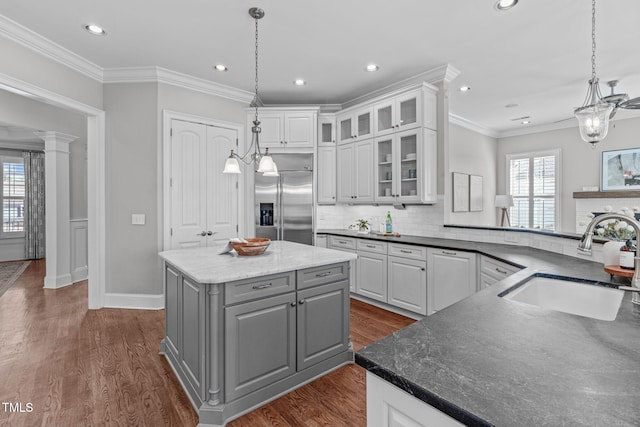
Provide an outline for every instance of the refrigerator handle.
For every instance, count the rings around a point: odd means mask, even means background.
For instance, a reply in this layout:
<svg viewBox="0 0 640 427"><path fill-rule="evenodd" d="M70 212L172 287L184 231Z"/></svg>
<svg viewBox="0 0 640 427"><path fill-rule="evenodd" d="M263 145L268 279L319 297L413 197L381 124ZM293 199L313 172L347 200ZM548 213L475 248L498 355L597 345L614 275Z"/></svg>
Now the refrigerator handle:
<svg viewBox="0 0 640 427"><path fill-rule="evenodd" d="M278 240L284 240L284 226L283 203L283 182L282 184L283 177L281 174L278 178L277 183L278 188L277 191L278 214L279 214L278 230L277 234L278 236Z"/></svg>

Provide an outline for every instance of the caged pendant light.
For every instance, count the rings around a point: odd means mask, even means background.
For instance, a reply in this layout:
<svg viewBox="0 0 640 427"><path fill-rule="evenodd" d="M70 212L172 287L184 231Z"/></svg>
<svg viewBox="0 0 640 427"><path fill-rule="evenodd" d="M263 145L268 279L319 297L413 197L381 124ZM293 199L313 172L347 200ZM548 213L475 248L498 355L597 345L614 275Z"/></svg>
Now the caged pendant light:
<svg viewBox="0 0 640 427"><path fill-rule="evenodd" d="M240 161L246 165L255 164L259 165L257 171L268 176L278 176L277 166L269 154L268 148L262 154L259 144L259 135L261 131L258 115L258 109L260 102L258 94L258 20L265 16L264 10L254 7L249 10L249 15L255 20L255 94L251 106L255 108L255 114L252 129L252 140L248 150L244 155L240 156L232 150L225 163L223 173L233 173L237 174L241 173L239 162Z"/></svg>
<svg viewBox="0 0 640 427"><path fill-rule="evenodd" d="M583 140L590 143L594 148L596 143L605 138L608 132L609 122L614 106L604 100L599 88L599 80L596 74L596 40L595 25L596 1L592 0L592 54L591 58L592 72L586 96L582 107L575 109L574 114L578 121L580 133Z"/></svg>

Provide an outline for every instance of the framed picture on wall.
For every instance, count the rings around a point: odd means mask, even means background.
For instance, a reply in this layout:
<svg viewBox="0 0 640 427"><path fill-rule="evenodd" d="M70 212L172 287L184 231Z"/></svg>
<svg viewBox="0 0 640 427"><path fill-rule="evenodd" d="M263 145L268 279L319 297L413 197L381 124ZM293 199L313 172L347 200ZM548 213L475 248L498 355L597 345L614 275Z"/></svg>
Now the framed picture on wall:
<svg viewBox="0 0 640 427"><path fill-rule="evenodd" d="M478 212L483 211L483 177L475 175L469 175L469 190L470 194L469 207L469 211L474 212Z"/></svg>
<svg viewBox="0 0 640 427"><path fill-rule="evenodd" d="M634 149L615 150L602 152L602 163L601 167L602 175L602 191L623 190L640 190L640 148L632 148Z"/></svg>
<svg viewBox="0 0 640 427"><path fill-rule="evenodd" d="M452 172L452 182L453 186L452 191L453 198L452 202L452 208L453 212L469 212L469 175L467 174Z"/></svg>

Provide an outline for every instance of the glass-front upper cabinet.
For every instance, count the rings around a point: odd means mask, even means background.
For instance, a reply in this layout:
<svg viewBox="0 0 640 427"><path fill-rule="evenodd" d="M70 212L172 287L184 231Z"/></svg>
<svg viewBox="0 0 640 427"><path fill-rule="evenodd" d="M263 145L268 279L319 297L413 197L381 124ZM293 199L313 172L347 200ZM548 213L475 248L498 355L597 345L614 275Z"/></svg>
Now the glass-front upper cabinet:
<svg viewBox="0 0 640 427"><path fill-rule="evenodd" d="M376 186L376 191L375 200L381 202L393 202L395 196L394 179L394 136L388 136L390 137L378 138L375 139L375 151L374 155L376 162L375 176Z"/></svg>
<svg viewBox="0 0 640 427"><path fill-rule="evenodd" d="M375 105L374 112L375 132L376 136L380 136L394 132L421 126L421 109L422 96L421 90L417 89L381 102Z"/></svg>
<svg viewBox="0 0 640 427"><path fill-rule="evenodd" d="M408 201L418 198L419 183L423 172L422 168L418 168L418 142L420 129L413 131L408 131L397 135L399 159L399 182L397 194L400 199Z"/></svg>
<svg viewBox="0 0 640 427"><path fill-rule="evenodd" d="M373 112L371 107L366 107L361 109L345 113L338 116L338 121L339 133L338 144L342 144L359 140L366 139L373 136L372 121Z"/></svg>
<svg viewBox="0 0 640 427"><path fill-rule="evenodd" d="M318 117L318 146L335 146L336 142L335 115L331 114L320 114Z"/></svg>

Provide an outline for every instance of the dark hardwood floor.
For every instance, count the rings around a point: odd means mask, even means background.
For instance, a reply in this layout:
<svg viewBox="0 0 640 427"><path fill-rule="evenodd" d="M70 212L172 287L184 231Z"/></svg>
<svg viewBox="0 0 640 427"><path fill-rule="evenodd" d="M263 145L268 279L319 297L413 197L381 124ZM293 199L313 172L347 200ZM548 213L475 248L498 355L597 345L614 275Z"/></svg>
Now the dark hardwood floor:
<svg viewBox="0 0 640 427"><path fill-rule="evenodd" d="M45 263L41 260L33 262L18 280L0 299L0 426L195 426L199 419L164 358L157 353L164 333L164 311L153 311L113 309L87 310L87 282L82 282L57 290L42 289ZM355 365L348 365L229 423L233 427L286 426L366 426L365 370ZM356 350L398 329L410 324L414 321L352 299L351 310L351 337Z"/></svg>

